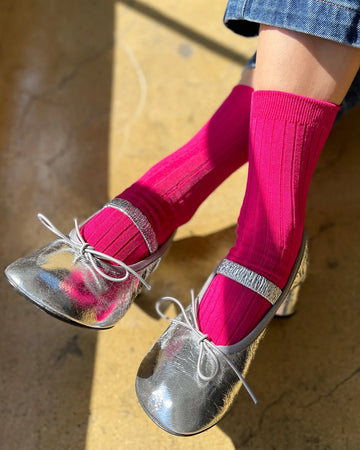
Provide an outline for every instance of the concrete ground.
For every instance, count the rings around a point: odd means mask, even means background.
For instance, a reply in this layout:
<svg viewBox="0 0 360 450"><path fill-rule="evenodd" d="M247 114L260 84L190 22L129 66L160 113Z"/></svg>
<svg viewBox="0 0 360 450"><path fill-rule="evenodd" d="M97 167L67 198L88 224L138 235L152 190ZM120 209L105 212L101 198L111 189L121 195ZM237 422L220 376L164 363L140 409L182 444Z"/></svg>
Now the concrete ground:
<svg viewBox="0 0 360 450"><path fill-rule="evenodd" d="M288 320L273 320L247 378L261 402L256 408L242 391L229 414L210 431L191 438L174 437L158 429L146 416L135 399L134 380L140 360L167 325L154 314L154 303L161 295L172 295L188 303L190 288L199 289L210 271L231 245L246 178L246 167L234 176L203 206L191 223L184 227L152 281L153 290L139 298L125 317L113 330L96 332L67 325L32 307L1 278L0 357L0 448L5 450L120 449L224 449L360 449L360 301L360 259L359 106L345 116L334 128L314 177L309 198L307 222L312 256L310 274L302 290L298 313ZM142 174L150 165L181 145L205 122L239 78L244 62L256 48L256 40L244 40L225 29L221 22L225 3L165 1L2 0L0 6L0 59L1 267L54 238L36 220L36 212L43 212L63 231L71 229L73 217L85 218Z"/></svg>

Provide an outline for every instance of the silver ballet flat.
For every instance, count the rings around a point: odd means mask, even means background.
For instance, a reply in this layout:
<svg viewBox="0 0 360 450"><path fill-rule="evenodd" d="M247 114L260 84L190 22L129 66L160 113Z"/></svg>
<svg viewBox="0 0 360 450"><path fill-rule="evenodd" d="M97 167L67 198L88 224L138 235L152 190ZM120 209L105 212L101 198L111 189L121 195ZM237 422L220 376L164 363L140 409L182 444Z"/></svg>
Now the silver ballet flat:
<svg viewBox="0 0 360 450"><path fill-rule="evenodd" d="M140 404L149 417L160 427L171 434L184 436L196 434L204 431L216 424L230 408L242 384L256 404L257 400L244 379L260 341L264 335L267 326L276 313L280 315L289 315L293 313L301 283L305 280L308 263L308 246L304 237L297 259L287 283L282 291L270 281L242 266L226 259L222 260L210 276L196 299L192 296L192 304L184 310L179 300L167 296L157 303L156 308L160 316L173 322L154 345L140 365L136 379L136 391ZM199 329L197 322L198 307L208 286L216 274L222 274L257 292L271 302L272 306L262 320L246 337L236 344L228 346L218 346L211 342ZM166 316L161 309L162 303L168 301L176 303L182 312L175 320Z"/></svg>
<svg viewBox="0 0 360 450"><path fill-rule="evenodd" d="M118 209L128 216L140 231L149 249L149 256L136 264L128 265L103 253L98 252L82 238L76 218L75 227L67 236L58 230L45 216L38 214L40 221L59 238L29 255L19 259L6 268L5 275L13 287L39 308L60 319L75 324L97 329L105 329L114 326L117 321L121 319L143 286L150 289L147 279L158 266L162 257L171 243L172 236L159 248L155 234L148 220L142 212L126 200L115 198L104 206Z"/></svg>

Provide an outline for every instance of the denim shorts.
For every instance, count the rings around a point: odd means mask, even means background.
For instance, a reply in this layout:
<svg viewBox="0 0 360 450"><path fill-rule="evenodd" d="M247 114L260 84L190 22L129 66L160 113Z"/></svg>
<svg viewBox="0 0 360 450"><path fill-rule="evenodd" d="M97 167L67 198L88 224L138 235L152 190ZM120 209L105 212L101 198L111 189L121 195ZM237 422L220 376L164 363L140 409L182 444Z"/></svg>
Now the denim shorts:
<svg viewBox="0 0 360 450"><path fill-rule="evenodd" d="M254 36L258 34L259 22L320 37L356 47L360 47L360 0L228 0L224 20L225 25L235 32L244 36Z"/></svg>

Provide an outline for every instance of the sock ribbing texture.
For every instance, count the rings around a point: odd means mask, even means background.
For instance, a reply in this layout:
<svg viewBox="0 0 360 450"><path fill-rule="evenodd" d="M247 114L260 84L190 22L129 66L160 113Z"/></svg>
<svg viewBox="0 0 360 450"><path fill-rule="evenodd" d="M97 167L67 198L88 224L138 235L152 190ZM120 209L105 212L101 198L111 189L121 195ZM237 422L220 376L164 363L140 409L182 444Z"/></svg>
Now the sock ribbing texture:
<svg viewBox="0 0 360 450"><path fill-rule="evenodd" d="M203 201L232 173L248 160L248 141L249 119L252 88L238 84L213 116L204 126L187 144L155 165L136 182L122 193L118 197L129 201L143 212L151 223L160 245L179 227L189 220ZM81 230L84 239L98 251L103 252L130 264L137 262L148 255L148 249L141 235L130 219L118 210L106 207L86 223Z"/></svg>
<svg viewBox="0 0 360 450"><path fill-rule="evenodd" d="M278 91L257 91L253 93L250 118L249 169L247 188L237 227L237 237L235 245L228 254L227 258L244 266L265 277L281 288L285 286L300 247L304 228L306 201L312 175L339 108L327 102ZM261 319L271 306L267 300L245 287L221 275L217 275L210 285L200 305L199 312L199 324L202 331L206 334L218 345L230 345L236 343L248 334Z"/></svg>

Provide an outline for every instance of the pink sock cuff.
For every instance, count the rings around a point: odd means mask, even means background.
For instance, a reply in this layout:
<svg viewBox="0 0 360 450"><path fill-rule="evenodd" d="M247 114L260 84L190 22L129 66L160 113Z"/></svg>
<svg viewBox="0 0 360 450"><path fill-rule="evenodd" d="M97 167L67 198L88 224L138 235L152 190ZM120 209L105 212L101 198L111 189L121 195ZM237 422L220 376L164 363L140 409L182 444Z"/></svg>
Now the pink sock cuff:
<svg viewBox="0 0 360 450"><path fill-rule="evenodd" d="M324 101L289 93L278 91L264 91L259 90L254 92L252 96L252 117L273 120L284 120L292 122L305 123L309 125L317 125L328 121L331 126L340 107L334 104Z"/></svg>

